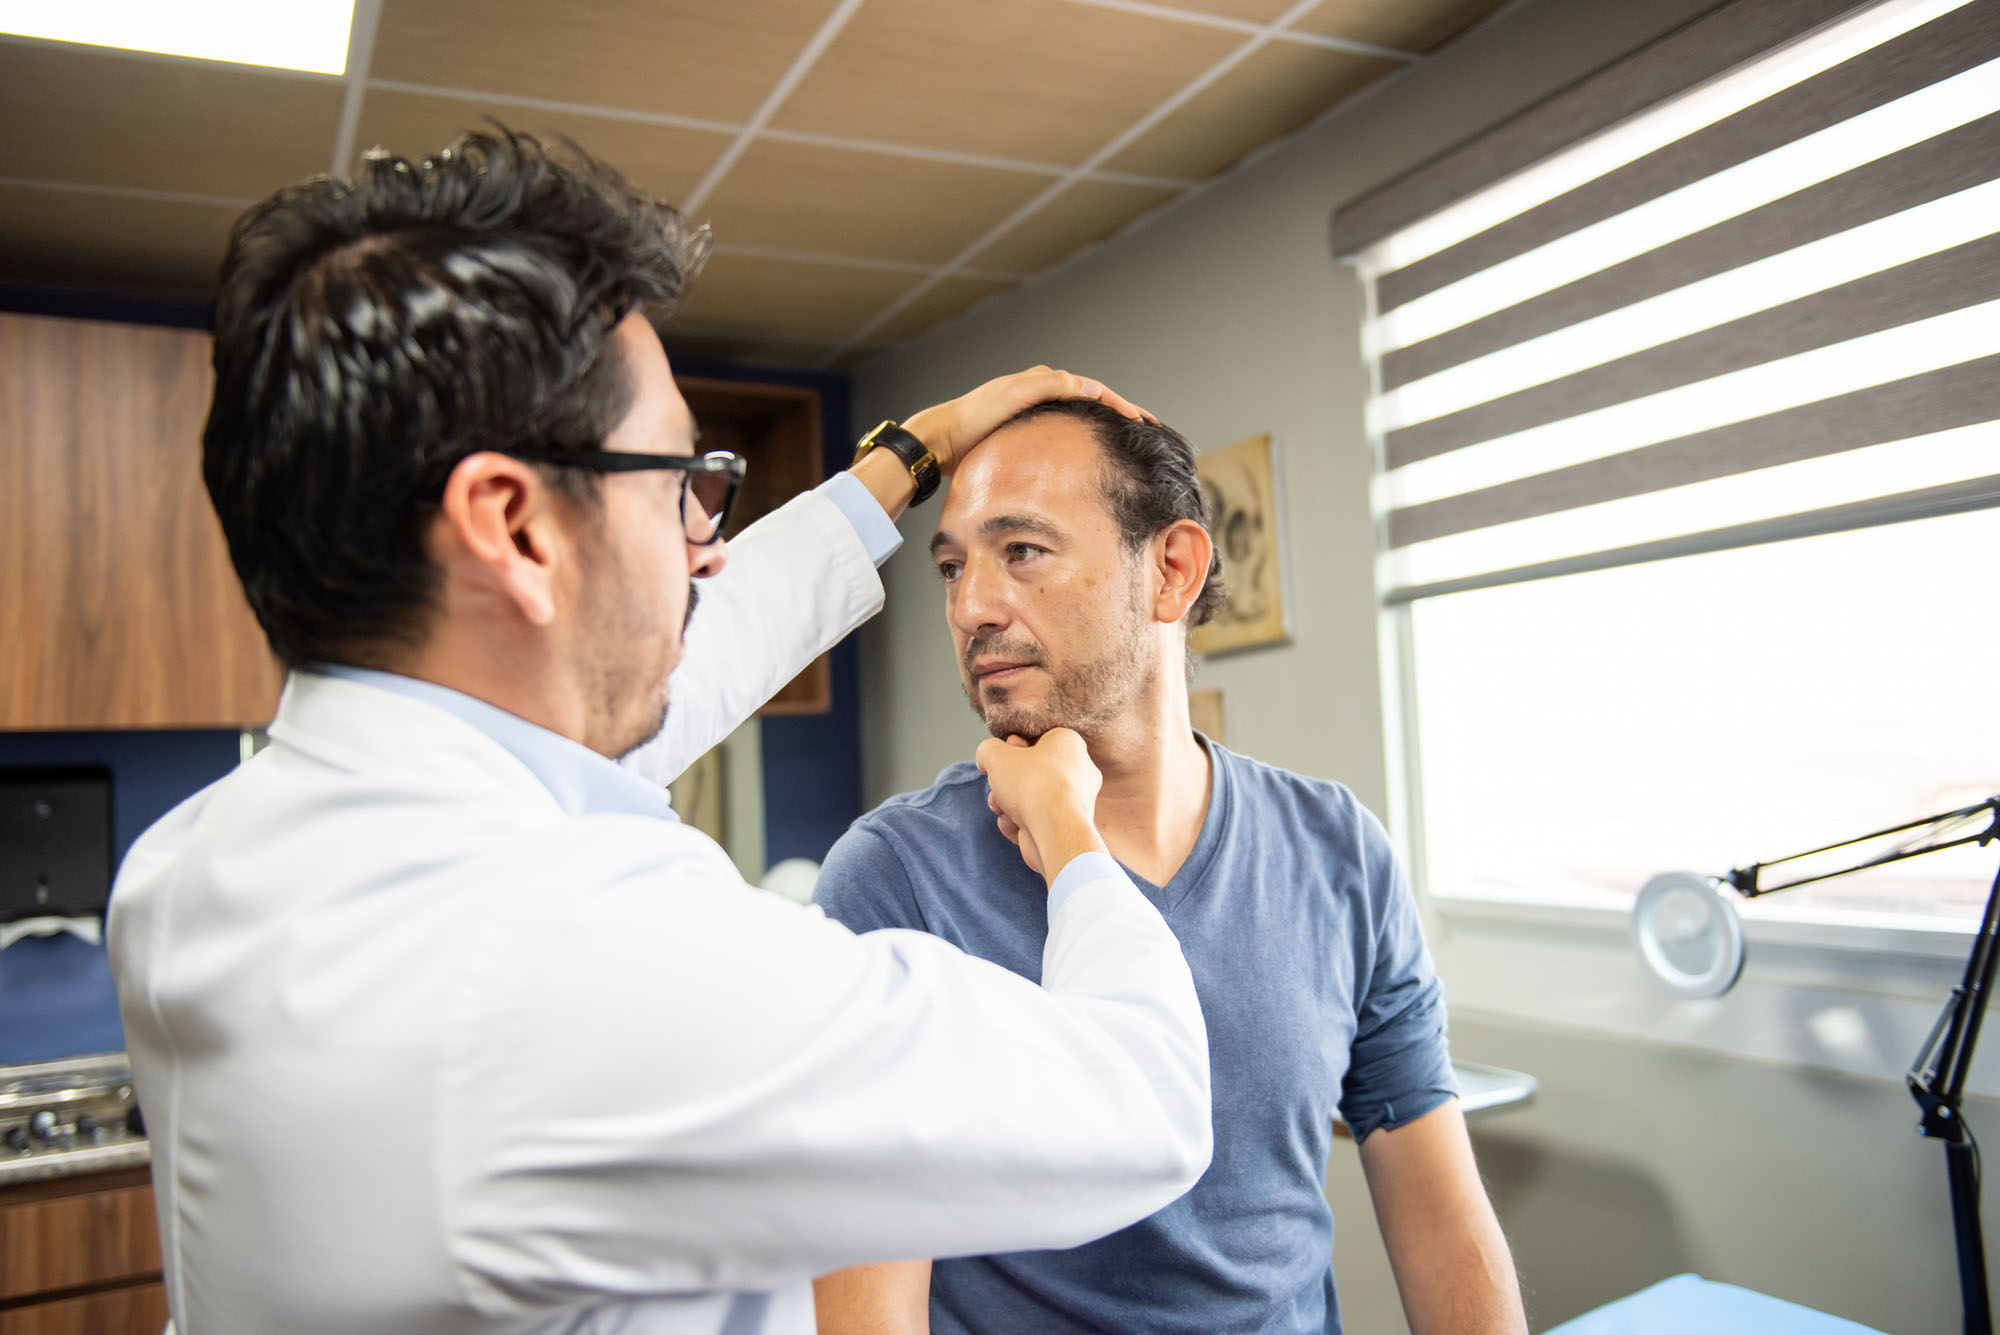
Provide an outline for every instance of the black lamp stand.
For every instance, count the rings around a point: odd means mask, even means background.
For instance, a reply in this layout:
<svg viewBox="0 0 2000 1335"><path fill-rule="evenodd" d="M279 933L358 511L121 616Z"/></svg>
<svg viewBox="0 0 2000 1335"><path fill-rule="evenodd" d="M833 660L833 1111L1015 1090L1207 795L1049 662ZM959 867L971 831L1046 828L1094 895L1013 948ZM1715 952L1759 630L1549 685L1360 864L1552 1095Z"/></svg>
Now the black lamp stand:
<svg viewBox="0 0 2000 1335"><path fill-rule="evenodd" d="M1991 1335L1992 1323L1980 1211L1981 1166L1978 1147L1962 1116L1963 1090L2000 959L2000 874L1996 876L1963 976L1907 1075L1907 1082L1920 1110L1919 1135L1944 1141L1966 1335ZM1731 871L1726 880L1746 897L1753 897L1964 844L1987 844L2000 837L2000 795L1981 803L1803 853ZM1886 855L1843 869L1764 888L1757 881L1762 868L1911 830L1954 825L1983 814L1990 818L1985 830L1976 834L1900 848Z"/></svg>

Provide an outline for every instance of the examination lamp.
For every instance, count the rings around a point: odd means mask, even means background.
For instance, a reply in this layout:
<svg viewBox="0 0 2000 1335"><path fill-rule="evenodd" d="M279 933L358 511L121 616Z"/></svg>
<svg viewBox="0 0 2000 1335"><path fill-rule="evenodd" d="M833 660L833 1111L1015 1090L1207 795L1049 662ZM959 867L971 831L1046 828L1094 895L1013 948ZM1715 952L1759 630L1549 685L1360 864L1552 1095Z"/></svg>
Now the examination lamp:
<svg viewBox="0 0 2000 1335"><path fill-rule="evenodd" d="M1675 994L1692 998L1718 997L1735 985L1744 961L1744 937L1734 899L1755 897L1966 844L1987 844L2000 838L2000 795L1979 803L1798 854L1733 870L1724 878L1683 871L1658 874L1643 887L1634 906L1632 927L1635 943L1649 970ZM1962 1092L2000 957L2000 874L1995 877L1963 976L1905 1078L1920 1110L1919 1135L1945 1142L1966 1335L1992 1335L1979 1207L1980 1166L1977 1145L1962 1118ZM1759 884L1764 868L1918 829L1915 841L1859 864L1774 885ZM1978 833L1954 834L1972 821L1985 822Z"/></svg>

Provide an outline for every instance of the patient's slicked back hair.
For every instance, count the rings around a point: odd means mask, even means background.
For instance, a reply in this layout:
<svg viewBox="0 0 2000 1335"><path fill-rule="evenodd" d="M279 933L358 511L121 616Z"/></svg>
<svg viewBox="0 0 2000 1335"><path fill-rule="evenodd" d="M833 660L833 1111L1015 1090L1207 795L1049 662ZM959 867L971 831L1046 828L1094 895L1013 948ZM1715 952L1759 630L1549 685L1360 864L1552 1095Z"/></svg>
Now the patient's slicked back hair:
<svg viewBox="0 0 2000 1335"><path fill-rule="evenodd" d="M1087 425L1104 453L1103 492L1127 550L1137 551L1170 525L1188 519L1213 532L1211 510L1196 471L1194 449L1178 432L1162 424L1129 418L1093 399L1060 399L1034 405L1009 420L1008 426L1046 416L1067 416ZM1218 546L1199 595L1189 609L1185 622L1190 628L1207 623L1228 597Z"/></svg>
<svg viewBox="0 0 2000 1335"><path fill-rule="evenodd" d="M469 134L417 163L372 150L351 182L321 177L282 190L245 213L232 232L215 306L215 394L204 436L204 476L240 580L273 650L284 663L364 662L386 645L418 643L439 576L420 546L424 522L454 464L471 452L528 445L568 449L596 448L629 408L632 383L608 336L635 309L663 318L701 269L710 236L575 147L504 131ZM574 470L554 470L556 484L589 495Z"/></svg>

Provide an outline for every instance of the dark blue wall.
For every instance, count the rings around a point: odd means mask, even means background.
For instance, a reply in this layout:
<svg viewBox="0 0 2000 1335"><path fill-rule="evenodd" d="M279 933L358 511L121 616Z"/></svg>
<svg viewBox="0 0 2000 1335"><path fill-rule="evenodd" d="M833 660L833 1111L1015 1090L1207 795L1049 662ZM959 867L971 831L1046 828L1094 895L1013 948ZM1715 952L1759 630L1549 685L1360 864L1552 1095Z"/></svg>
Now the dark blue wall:
<svg viewBox="0 0 2000 1335"><path fill-rule="evenodd" d="M240 758L240 734L234 730L67 732L0 732L0 767L51 765L104 764L113 774L112 836L115 859L122 860L134 839L175 805L231 770Z"/></svg>
<svg viewBox="0 0 2000 1335"><path fill-rule="evenodd" d="M862 781L859 714L860 680L858 636L851 636L831 652L832 708L823 715L765 717L762 726L767 866L792 856L821 861L831 845L861 813ZM675 371L691 376L807 387L820 393L824 471L827 477L848 467L853 451L848 380L843 376L748 367L675 357Z"/></svg>
<svg viewBox="0 0 2000 1335"><path fill-rule="evenodd" d="M178 803L233 769L240 756L240 735L235 731L64 732L0 732L0 767L89 764L103 764L112 771L112 834L114 857L121 861L138 835ZM0 1065L121 1050L124 1046L105 951L70 935L24 938L0 953Z"/></svg>

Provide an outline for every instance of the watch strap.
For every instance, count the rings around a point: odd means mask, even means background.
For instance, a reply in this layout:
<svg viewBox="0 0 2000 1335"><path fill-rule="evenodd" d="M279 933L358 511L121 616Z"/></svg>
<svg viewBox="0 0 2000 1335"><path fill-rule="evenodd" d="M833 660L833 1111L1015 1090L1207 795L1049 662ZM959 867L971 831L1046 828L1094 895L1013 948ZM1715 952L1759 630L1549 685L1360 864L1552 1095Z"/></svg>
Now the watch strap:
<svg viewBox="0 0 2000 1335"><path fill-rule="evenodd" d="M942 475L935 456L919 438L892 420L886 420L863 436L857 447L853 462L857 463L876 447L886 448L901 460L912 476L916 487L911 504L921 504L936 492L941 482Z"/></svg>

